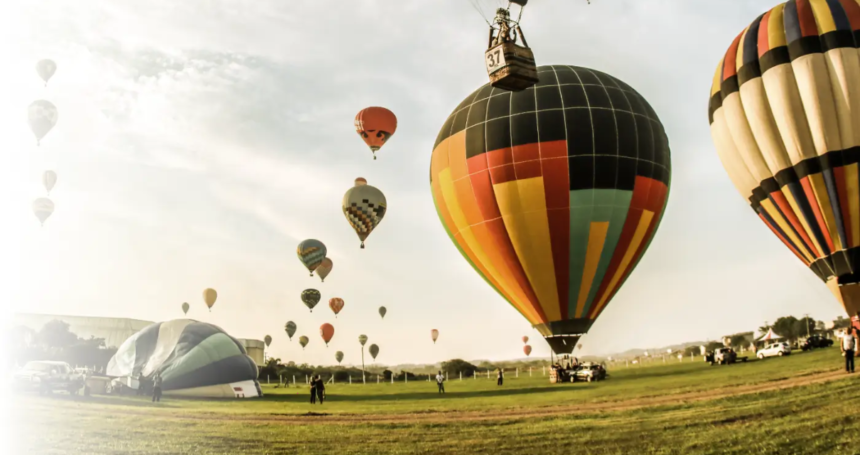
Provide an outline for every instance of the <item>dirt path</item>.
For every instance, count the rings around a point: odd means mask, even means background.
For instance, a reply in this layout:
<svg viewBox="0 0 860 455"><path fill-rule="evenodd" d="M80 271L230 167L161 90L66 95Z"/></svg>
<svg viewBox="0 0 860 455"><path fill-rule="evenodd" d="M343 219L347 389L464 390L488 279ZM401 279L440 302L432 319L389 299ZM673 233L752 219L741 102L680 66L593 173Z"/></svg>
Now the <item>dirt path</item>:
<svg viewBox="0 0 860 455"><path fill-rule="evenodd" d="M448 423L461 421L510 420L530 418L630 410L647 407L692 403L750 394L773 391L822 383L847 378L842 370L806 375L754 384L720 388L712 390L646 397L620 401L612 401L592 403L579 403L571 405L539 407L527 409L498 409L490 411L435 411L395 414L360 414L356 413L327 415L323 414L265 415L220 415L206 414L205 420L226 420L259 424L325 424L346 425L372 423ZM164 415L163 418L180 420L193 419L201 419L199 415L185 415L177 413ZM143 412L130 410L114 411L126 414L144 414Z"/></svg>

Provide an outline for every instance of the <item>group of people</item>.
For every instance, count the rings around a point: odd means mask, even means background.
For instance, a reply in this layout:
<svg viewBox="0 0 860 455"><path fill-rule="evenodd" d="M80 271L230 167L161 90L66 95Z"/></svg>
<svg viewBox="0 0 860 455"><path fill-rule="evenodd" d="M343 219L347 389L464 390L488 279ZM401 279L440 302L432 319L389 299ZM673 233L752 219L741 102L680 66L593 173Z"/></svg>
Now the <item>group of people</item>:
<svg viewBox="0 0 860 455"><path fill-rule="evenodd" d="M845 331L841 338L840 347L845 359L845 366L846 372L851 373L855 372L855 355L858 349L858 339L860 339L860 311L858 311L856 315L852 318L852 324Z"/></svg>
<svg viewBox="0 0 860 455"><path fill-rule="evenodd" d="M160 402L162 395L162 378L159 371L155 373L151 380L147 378L141 373L138 376L138 381L137 396L145 396L147 389L149 389L151 384L152 402Z"/></svg>
<svg viewBox="0 0 860 455"><path fill-rule="evenodd" d="M324 382L319 375L314 375L316 376L311 377L310 384L310 403L315 404L317 399L322 406L325 396L325 387Z"/></svg>

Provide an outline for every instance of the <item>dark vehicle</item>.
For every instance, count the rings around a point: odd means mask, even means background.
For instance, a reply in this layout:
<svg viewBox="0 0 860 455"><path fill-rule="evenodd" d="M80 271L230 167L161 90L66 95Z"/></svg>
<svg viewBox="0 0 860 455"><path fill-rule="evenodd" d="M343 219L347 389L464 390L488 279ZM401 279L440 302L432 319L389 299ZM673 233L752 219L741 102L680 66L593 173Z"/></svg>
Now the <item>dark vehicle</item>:
<svg viewBox="0 0 860 455"><path fill-rule="evenodd" d="M747 356L739 357L737 354L732 348L717 348L714 352L708 352L705 356L705 361L712 365L716 364L725 365L735 363L739 361L746 362L748 358Z"/></svg>
<svg viewBox="0 0 860 455"><path fill-rule="evenodd" d="M807 339L800 343L800 348L804 351L816 348L821 348L833 346L833 340L824 337L820 335L816 334L809 337Z"/></svg>
<svg viewBox="0 0 860 455"><path fill-rule="evenodd" d="M40 395L49 394L58 390L65 391L72 395L76 395L84 386L84 375L72 369L70 365L64 362L48 361L31 361L13 375L13 382L15 387L20 390L38 391Z"/></svg>

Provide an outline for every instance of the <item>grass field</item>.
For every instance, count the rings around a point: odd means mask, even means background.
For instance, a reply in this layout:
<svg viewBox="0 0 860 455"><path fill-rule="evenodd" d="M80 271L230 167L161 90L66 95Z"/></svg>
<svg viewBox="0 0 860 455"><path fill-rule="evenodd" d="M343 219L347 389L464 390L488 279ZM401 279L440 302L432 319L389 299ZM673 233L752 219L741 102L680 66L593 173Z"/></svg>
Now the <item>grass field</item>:
<svg viewBox="0 0 860 455"><path fill-rule="evenodd" d="M835 348L728 366L709 366L700 361L610 369L611 379L602 382L552 385L536 370L533 377L508 375L504 387L495 386L495 379L454 379L446 384L447 394L438 396L435 384L426 382L328 385L325 405L309 405L307 388L264 386L265 398L249 400L167 400L159 404L132 397L19 397L13 405L19 417L13 427L24 453L298 453L451 453L724 454L860 453L860 378L838 371L842 359Z"/></svg>

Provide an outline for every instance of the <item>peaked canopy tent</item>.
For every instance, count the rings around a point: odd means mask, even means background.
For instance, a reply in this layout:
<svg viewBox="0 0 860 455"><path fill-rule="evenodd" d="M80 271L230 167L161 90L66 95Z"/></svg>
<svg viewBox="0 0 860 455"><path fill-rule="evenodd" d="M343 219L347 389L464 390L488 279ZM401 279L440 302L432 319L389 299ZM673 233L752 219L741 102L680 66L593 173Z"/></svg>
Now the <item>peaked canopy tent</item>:
<svg viewBox="0 0 860 455"><path fill-rule="evenodd" d="M783 338L776 334L775 333L772 328L770 329L769 329L767 333L757 339L756 338L756 342L762 342L775 341Z"/></svg>
<svg viewBox="0 0 860 455"><path fill-rule="evenodd" d="M248 355L242 343L216 326L187 319L180 319L150 325L126 340L108 364L107 375L119 377L137 377L141 375L149 379L159 372L162 378L162 389L165 394L206 397L256 397L262 394L257 378L258 372L256 364Z"/></svg>

